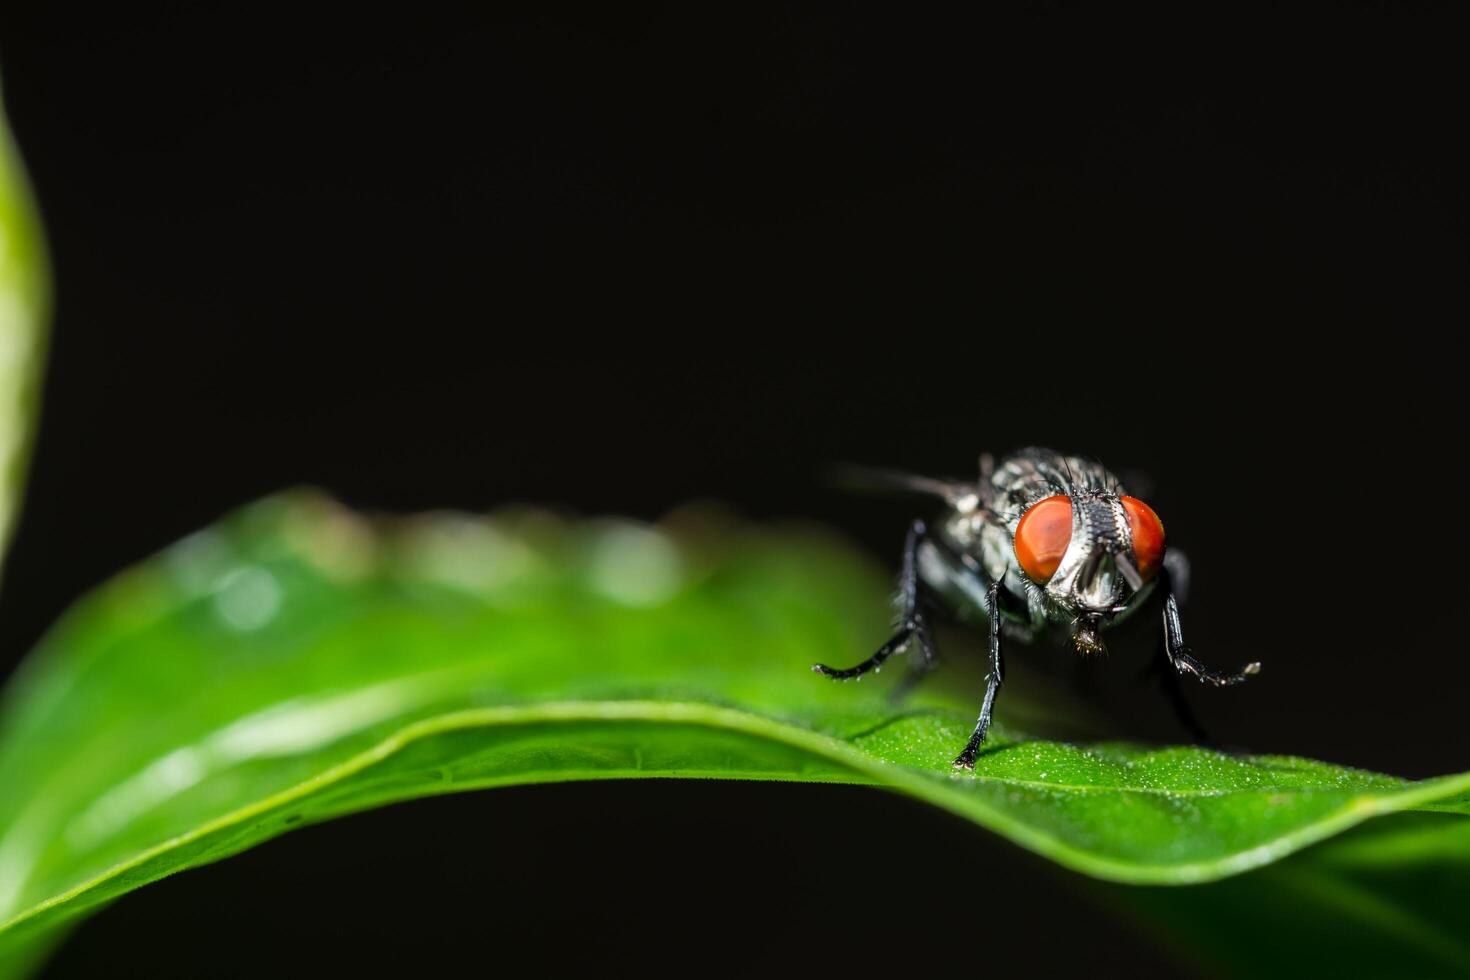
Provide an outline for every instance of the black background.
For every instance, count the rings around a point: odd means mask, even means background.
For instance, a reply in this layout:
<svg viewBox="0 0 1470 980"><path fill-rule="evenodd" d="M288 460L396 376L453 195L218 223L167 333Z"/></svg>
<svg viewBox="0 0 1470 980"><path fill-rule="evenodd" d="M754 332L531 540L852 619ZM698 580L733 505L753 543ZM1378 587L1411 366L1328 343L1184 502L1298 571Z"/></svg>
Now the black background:
<svg viewBox="0 0 1470 980"><path fill-rule="evenodd" d="M302 14L199 5L100 17L11 4L0 17L6 103L45 212L56 267L58 315L33 481L0 601L0 666L7 670L72 598L110 574L239 504L282 486L312 482L368 509L487 508L515 500L653 517L690 498L720 498L756 518L798 515L836 523L891 562L914 503L836 494L820 476L836 460L966 475L980 453L1039 443L1095 455L1154 484L1148 497L1196 568L1186 626L1196 653L1216 664L1266 663L1251 686L1195 697L1223 742L1421 776L1470 767L1460 706L1470 672L1463 643L1462 362L1453 342L1466 318L1465 166L1451 22L1363 4L1244 25L1034 7L960 20L936 11L661 9L303 19ZM1035 956L1039 944L1063 966L1148 974L1164 961L1075 897L1056 872L942 816L858 790L706 785L532 788L404 807L311 830L136 895L83 928L55 965L59 976L130 966L156 973L268 969L294 944L372 967L389 955L556 950L557 962L736 972L796 964L781 948L871 966L875 952L973 965ZM850 938L804 924L835 910Z"/></svg>

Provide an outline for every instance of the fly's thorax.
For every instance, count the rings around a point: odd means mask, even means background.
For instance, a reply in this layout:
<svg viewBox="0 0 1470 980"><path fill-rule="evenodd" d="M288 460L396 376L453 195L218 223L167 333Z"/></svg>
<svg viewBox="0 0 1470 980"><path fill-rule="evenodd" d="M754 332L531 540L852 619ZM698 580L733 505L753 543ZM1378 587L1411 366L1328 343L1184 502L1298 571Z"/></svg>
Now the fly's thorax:
<svg viewBox="0 0 1470 980"><path fill-rule="evenodd" d="M1002 459L982 485L986 500L993 510L1009 514L1013 532L1015 522L1027 507L1048 496L1069 493L1078 488L1118 488L1120 482L1116 476L1094 460L1076 456L1068 456L1046 449L1032 447L1021 450Z"/></svg>
<svg viewBox="0 0 1470 980"><path fill-rule="evenodd" d="M978 498L971 496L957 501L942 517L938 523L945 538L962 550L971 551L978 542L985 525L985 514L979 505Z"/></svg>
<svg viewBox="0 0 1470 980"><path fill-rule="evenodd" d="M1011 534L993 511L978 497L958 501L944 516L939 525L942 530L942 536L954 550L969 556L984 573L986 586L992 581L1000 581L1013 593L1024 596L1013 576L1008 574L1015 565Z"/></svg>

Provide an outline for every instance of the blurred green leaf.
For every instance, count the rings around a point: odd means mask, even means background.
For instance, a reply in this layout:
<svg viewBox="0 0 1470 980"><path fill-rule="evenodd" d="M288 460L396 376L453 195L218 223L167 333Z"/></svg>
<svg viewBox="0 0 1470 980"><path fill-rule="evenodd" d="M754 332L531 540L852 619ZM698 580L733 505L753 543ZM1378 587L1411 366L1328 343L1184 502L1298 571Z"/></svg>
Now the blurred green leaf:
<svg viewBox="0 0 1470 980"><path fill-rule="evenodd" d="M49 282L40 227L19 156L11 138L3 109L0 105L0 559L11 536L21 500L27 462L35 424L49 304Z"/></svg>
<svg viewBox="0 0 1470 980"><path fill-rule="evenodd" d="M1214 971L1242 977L1371 977L1458 978L1470 975L1470 822L1460 817L1431 814L1399 814L1373 822L1285 860L1244 875L1190 889L1135 888L1110 891L1112 907L1133 905L1145 914L1145 928Z"/></svg>
<svg viewBox="0 0 1470 980"><path fill-rule="evenodd" d="M972 774L955 772L948 763L969 732L975 700L930 692L896 712L873 684L836 685L808 672L810 662L857 660L886 634L887 576L843 542L815 528L765 529L679 515L657 528L617 521L567 524L533 512L482 519L449 514L371 523L320 497L301 493L265 501L187 539L81 601L32 655L7 692L0 728L0 954L20 956L73 916L161 876L221 858L303 824L406 798L514 783L662 776L851 782L886 787L949 809L1071 869L1116 882L1182 884L1219 879L1269 863L1376 815L1415 808L1463 812L1470 806L1470 774L1415 782L1293 758L1230 756L1200 749L1038 741L1001 726Z"/></svg>

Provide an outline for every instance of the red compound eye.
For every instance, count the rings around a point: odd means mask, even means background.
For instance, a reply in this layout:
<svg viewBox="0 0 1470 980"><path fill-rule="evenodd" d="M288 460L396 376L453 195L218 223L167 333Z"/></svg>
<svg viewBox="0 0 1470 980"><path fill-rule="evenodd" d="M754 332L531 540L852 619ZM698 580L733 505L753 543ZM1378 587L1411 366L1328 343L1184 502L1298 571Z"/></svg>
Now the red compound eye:
<svg viewBox="0 0 1470 980"><path fill-rule="evenodd" d="M1059 495L1046 498L1036 503L1023 514L1017 526L1014 545L1017 559L1023 570L1034 583L1043 584L1055 573L1068 546L1072 531L1072 510L1069 496Z"/></svg>
<svg viewBox="0 0 1470 980"><path fill-rule="evenodd" d="M1135 561L1141 577L1145 580L1151 579L1158 572L1165 550L1165 532L1161 521L1155 512L1141 500L1127 495L1120 498L1130 523Z"/></svg>

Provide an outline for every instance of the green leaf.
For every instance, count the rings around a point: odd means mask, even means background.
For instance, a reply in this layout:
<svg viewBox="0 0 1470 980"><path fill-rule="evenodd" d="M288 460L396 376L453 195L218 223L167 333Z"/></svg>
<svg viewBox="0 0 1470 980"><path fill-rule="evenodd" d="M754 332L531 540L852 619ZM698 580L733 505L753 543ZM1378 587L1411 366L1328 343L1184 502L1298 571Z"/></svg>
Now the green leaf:
<svg viewBox="0 0 1470 980"><path fill-rule="evenodd" d="M1145 914L1145 927L1184 953L1230 975L1256 978L1304 976L1458 978L1470 975L1470 820L1437 814L1397 814L1353 830L1331 841L1249 874L1190 889L1134 888L1113 890L1108 896L1114 908L1132 905Z"/></svg>
<svg viewBox="0 0 1470 980"><path fill-rule="evenodd" d="M8 544L19 508L35 422L49 308L49 282L39 222L16 147L11 139L4 113L0 107L0 558Z"/></svg>
<svg viewBox="0 0 1470 980"><path fill-rule="evenodd" d="M901 711L887 705L879 684L834 684L808 672L811 662L859 659L886 633L888 576L842 541L816 528L764 529L678 514L658 529L618 520L567 524L534 512L484 519L448 514L370 523L315 495L289 495L254 505L126 573L75 607L27 661L7 693L0 728L0 956L28 954L71 917L164 875L224 857L297 826L405 798L519 783L660 776L849 782L893 789L955 812L1071 869L1118 882L1181 884L1219 879L1266 864L1376 815L1417 808L1462 813L1470 806L1470 774L1416 782L1294 758L1229 756L1204 750L1030 740L1002 725L972 774L949 767L972 724L973 698L929 692ZM1008 697L1001 720L1016 723L1018 703Z"/></svg>

